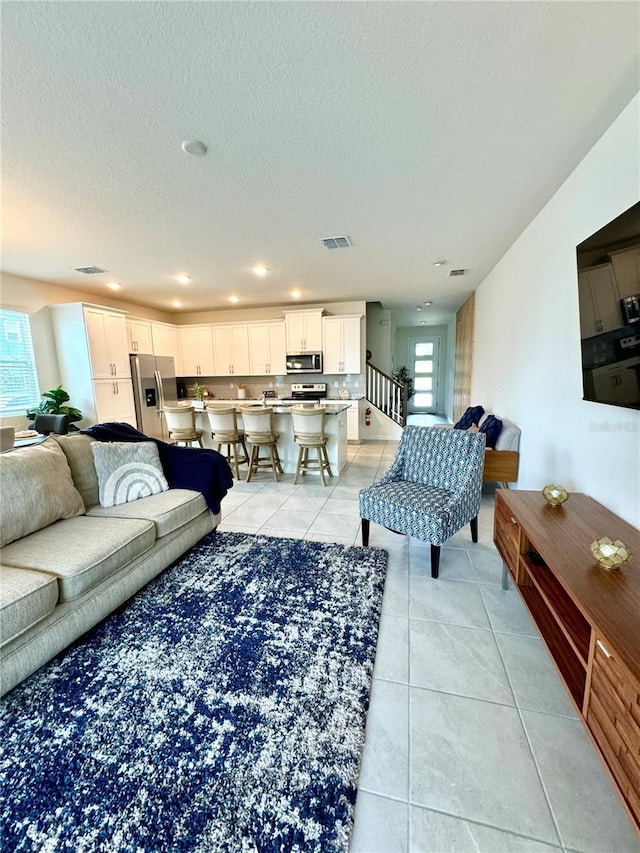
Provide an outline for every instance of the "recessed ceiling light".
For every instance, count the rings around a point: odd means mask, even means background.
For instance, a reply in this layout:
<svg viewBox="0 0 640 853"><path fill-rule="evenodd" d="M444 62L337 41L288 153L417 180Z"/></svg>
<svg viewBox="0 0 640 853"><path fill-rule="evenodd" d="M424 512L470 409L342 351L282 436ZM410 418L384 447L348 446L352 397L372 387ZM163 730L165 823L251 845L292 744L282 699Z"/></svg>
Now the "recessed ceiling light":
<svg viewBox="0 0 640 853"><path fill-rule="evenodd" d="M420 311L422 310L422 306L421 305L417 305L416 307L416 311Z"/></svg>
<svg viewBox="0 0 640 853"><path fill-rule="evenodd" d="M207 153L207 148L205 144L196 140L187 140L182 143L182 149L184 152L196 157L202 157Z"/></svg>
<svg viewBox="0 0 640 853"><path fill-rule="evenodd" d="M174 300L172 303L173 307L180 308L178 307L182 307L183 303L179 300Z"/></svg>
<svg viewBox="0 0 640 853"><path fill-rule="evenodd" d="M232 303L236 303L239 301L239 297L237 295L233 295L229 297L229 301Z"/></svg>
<svg viewBox="0 0 640 853"><path fill-rule="evenodd" d="M426 322L428 321L422 320L418 323L421 325L426 325Z"/></svg>
<svg viewBox="0 0 640 853"><path fill-rule="evenodd" d="M443 266L446 264L446 260L443 259L432 262L432 266L439 267Z"/></svg>
<svg viewBox="0 0 640 853"><path fill-rule="evenodd" d="M297 299L299 299L301 296L301 292L298 290L292 290L290 294L292 298Z"/></svg>
<svg viewBox="0 0 640 853"><path fill-rule="evenodd" d="M117 290L121 289L122 285L116 282L112 282L107 284L108 287L113 290Z"/></svg>
<svg viewBox="0 0 640 853"><path fill-rule="evenodd" d="M176 280L180 283L183 284L187 284L191 281L191 277L185 274L181 274L176 276Z"/></svg>
<svg viewBox="0 0 640 853"><path fill-rule="evenodd" d="M431 301L426 301L422 304L424 304L424 306L429 306L433 304L433 302Z"/></svg>
<svg viewBox="0 0 640 853"><path fill-rule="evenodd" d="M259 266L254 267L254 273L259 276L262 277L266 276L269 271L269 270L266 266L262 265L257 265Z"/></svg>

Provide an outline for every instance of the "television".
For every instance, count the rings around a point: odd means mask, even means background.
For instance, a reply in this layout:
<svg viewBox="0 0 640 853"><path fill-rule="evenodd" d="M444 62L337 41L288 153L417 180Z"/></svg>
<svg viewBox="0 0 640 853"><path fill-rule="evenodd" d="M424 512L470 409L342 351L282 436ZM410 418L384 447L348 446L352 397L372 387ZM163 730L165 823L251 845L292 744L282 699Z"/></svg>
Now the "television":
<svg viewBox="0 0 640 853"><path fill-rule="evenodd" d="M584 400L633 409L640 409L640 201L579 244L576 249L580 319L580 328Z"/></svg>

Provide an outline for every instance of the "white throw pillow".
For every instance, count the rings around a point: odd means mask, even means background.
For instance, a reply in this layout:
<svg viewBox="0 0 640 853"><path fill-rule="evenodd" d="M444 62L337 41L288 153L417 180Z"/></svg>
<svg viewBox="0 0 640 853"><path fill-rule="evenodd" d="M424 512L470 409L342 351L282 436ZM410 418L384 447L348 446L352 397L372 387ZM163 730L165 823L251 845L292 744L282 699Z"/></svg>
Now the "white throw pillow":
<svg viewBox="0 0 640 853"><path fill-rule="evenodd" d="M154 442L92 442L92 448L98 480L100 505L104 507L115 506L168 490L169 486L163 472L157 447Z"/></svg>

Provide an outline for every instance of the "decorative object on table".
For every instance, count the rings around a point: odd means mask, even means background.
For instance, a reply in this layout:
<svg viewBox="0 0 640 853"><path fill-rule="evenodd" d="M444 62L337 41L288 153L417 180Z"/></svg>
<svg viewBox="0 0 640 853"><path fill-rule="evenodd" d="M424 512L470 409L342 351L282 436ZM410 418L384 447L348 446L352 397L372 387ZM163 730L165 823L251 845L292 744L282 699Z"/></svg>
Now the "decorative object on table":
<svg viewBox="0 0 640 853"><path fill-rule="evenodd" d="M202 402L207 395L208 397L208 392L205 386L202 386L197 382L191 387L197 401Z"/></svg>
<svg viewBox="0 0 640 853"><path fill-rule="evenodd" d="M70 396L60 385L55 388L42 393L42 399L38 406L30 408L25 412L30 422L35 420L36 415L40 414L63 415L67 415L67 428L69 432L79 431L75 423L82 420L83 416L82 412L78 409L74 407L63 405L70 400Z"/></svg>
<svg viewBox="0 0 640 853"><path fill-rule="evenodd" d="M594 540L591 544L591 551L601 567L611 570L617 569L623 564L628 561L631 556L627 547L619 540L613 540L607 536L603 536Z"/></svg>
<svg viewBox="0 0 640 853"><path fill-rule="evenodd" d="M553 484L548 484L542 489L542 493L548 505L554 507L559 506L567 500L570 495L564 487Z"/></svg>
<svg viewBox="0 0 640 853"><path fill-rule="evenodd" d="M245 399L246 397L246 387L245 385L240 383L241 384L236 384L237 396L238 399Z"/></svg>
<svg viewBox="0 0 640 853"><path fill-rule="evenodd" d="M194 851L303 850L312 853L348 853L387 561L386 551L229 532L207 536L174 567L153 580L125 606L7 695L2 703L3 759L0 765L0 829L7 851L33 847L33 838L55 838L57 849L75 850L95 846L91 839L100 838L103 849Z"/></svg>

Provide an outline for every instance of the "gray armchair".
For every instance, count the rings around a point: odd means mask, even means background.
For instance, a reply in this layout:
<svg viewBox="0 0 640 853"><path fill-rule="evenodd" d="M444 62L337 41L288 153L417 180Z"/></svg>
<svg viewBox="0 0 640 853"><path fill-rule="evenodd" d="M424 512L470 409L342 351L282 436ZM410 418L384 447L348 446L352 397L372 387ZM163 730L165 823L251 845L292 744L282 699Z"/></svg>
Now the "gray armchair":
<svg viewBox="0 0 640 853"><path fill-rule="evenodd" d="M360 492L359 499L363 546L368 545L371 520L396 532L410 535L431 544L431 577L438 578L441 545L461 528L470 522L473 543L478 539L477 518L481 501L485 440L484 434L427 427L407 426L404 430L395 458L390 468L380 480Z"/></svg>

